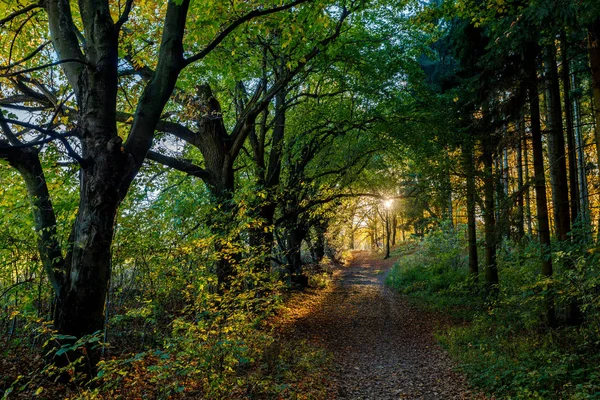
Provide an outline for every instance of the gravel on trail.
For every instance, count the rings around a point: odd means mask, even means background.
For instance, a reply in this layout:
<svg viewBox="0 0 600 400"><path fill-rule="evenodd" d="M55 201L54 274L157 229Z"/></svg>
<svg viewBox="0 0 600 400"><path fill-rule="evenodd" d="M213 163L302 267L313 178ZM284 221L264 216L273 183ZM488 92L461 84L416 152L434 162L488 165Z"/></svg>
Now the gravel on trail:
<svg viewBox="0 0 600 400"><path fill-rule="evenodd" d="M337 273L332 287L307 302L311 303L293 318L287 330L297 339L303 339L327 349L333 356L330 383L337 399L367 399L371 400L404 399L485 399L470 389L463 376L452 370L454 366L448 355L435 341L433 332L439 324L435 315L421 310L408 302L405 297L396 293L385 285L385 279L395 260L381 260L381 256L367 252L355 252L353 262Z"/></svg>

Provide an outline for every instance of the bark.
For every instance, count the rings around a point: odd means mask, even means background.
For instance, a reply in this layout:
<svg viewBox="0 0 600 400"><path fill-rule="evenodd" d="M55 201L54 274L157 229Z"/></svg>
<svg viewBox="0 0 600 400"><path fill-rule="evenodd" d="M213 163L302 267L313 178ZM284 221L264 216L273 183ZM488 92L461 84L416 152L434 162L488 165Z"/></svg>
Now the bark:
<svg viewBox="0 0 600 400"><path fill-rule="evenodd" d="M503 149L502 168L502 174L503 182L504 196L508 198L509 190L509 177L510 179L509 173L508 154L508 150L506 147ZM504 134L506 137L506 128L504 128Z"/></svg>
<svg viewBox="0 0 600 400"><path fill-rule="evenodd" d="M64 284L65 274L65 262L57 236L56 225L56 219L47 185L37 149L33 148L24 148L17 150L13 150L4 155L0 151L0 158L3 158L20 173L25 183L31 203L37 239L37 248L45 271L56 295L60 296Z"/></svg>
<svg viewBox="0 0 600 400"><path fill-rule="evenodd" d="M525 212L527 220L527 233L530 238L533 234L532 222L531 201L531 197L530 188L528 187L524 193L525 201ZM526 134L523 137L524 166L525 181L529 183L529 151L528 138ZM523 127L523 131L525 128L525 123L524 112L521 118L521 124Z"/></svg>
<svg viewBox="0 0 600 400"><path fill-rule="evenodd" d="M548 129L548 148L551 178L555 229L559 240L564 241L568 239L568 235L570 231L569 200L569 192L566 163L565 143L564 139L563 130L562 115L558 74L555 57L555 50L554 46L549 46L544 53L545 57L544 63L546 75L546 98Z"/></svg>
<svg viewBox="0 0 600 400"><path fill-rule="evenodd" d="M534 175L537 211L538 233L541 249L541 271L544 276L551 278L553 274L552 266L550 232L548 214L542 140L540 117L540 109L538 92L537 64L536 60L539 53L537 45L531 45L528 54L529 60L527 65L528 71L527 79L531 118L531 126L533 153ZM547 323L551 326L555 326L555 320L554 301L551 292L546 295L545 303Z"/></svg>
<svg viewBox="0 0 600 400"><path fill-rule="evenodd" d="M326 243L325 234L327 230L327 224L323 221L317 221L313 226L315 234L315 240L313 244L314 260L315 263L320 263L325 255Z"/></svg>
<svg viewBox="0 0 600 400"><path fill-rule="evenodd" d="M150 146L156 123L172 91L179 70L176 63L182 59L183 24L189 2L185 0L180 4L168 3L158 66L153 79L146 87L138 106L127 144L123 146L116 130L118 30L113 21L107 3L80 1L80 11L84 27L86 46L85 57L80 49L68 1L54 0L46 3L52 40L59 57L78 59L82 61L62 64L63 70L75 92L78 105L78 135L81 142L82 153L79 208L71 234L64 283L57 299L54 323L59 333L79 338L101 330L104 322L104 309L111 269L111 247L117 210L131 183L137 173ZM97 355L88 349L88 373L92 374Z"/></svg>
<svg viewBox="0 0 600 400"><path fill-rule="evenodd" d="M394 212L392 216L391 229L391 245L394 246L395 246L397 238L397 214Z"/></svg>
<svg viewBox="0 0 600 400"><path fill-rule="evenodd" d="M121 199L120 190L124 173L125 159L116 127L117 57L117 33L107 5L81 1L80 7L87 43L84 63L71 63L63 68L68 79L75 91L79 109L78 133L81 141L83 160L80 176L80 198L77 216L71 234L70 249L68 253L64 286L57 297L54 324L59 333L79 338L101 330L104 322L104 306L111 269L111 249L116 213ZM57 0L46 4L54 46L60 57L71 57L80 59L84 57L79 48L68 2ZM91 374L95 361L95 355L91 353L87 360Z"/></svg>
<svg viewBox="0 0 600 400"><path fill-rule="evenodd" d="M577 163L577 155L573 120L572 103L571 99L570 74L569 60L567 51L568 45L564 29L561 33L561 58L562 68L561 75L563 87L563 92L566 130L568 151L568 162L569 182L571 223L574 225L581 219L580 206L580 200Z"/></svg>
<svg viewBox="0 0 600 400"><path fill-rule="evenodd" d="M496 169L496 174L494 174L496 181L496 217L497 215L496 224L496 228L497 242L508 238L510 233L510 206L508 196L508 188L506 184L505 175L504 161L505 148L502 151L502 159L499 154L495 161Z"/></svg>
<svg viewBox="0 0 600 400"><path fill-rule="evenodd" d="M589 50L592 85L593 99L594 107L593 112L595 124L595 137L597 157L598 162L600 165L600 16L588 28L588 46Z"/></svg>
<svg viewBox="0 0 600 400"><path fill-rule="evenodd" d="M516 159L517 167L517 184L519 193L517 199L516 230L516 241L521 242L524 236L524 200L523 187L524 183L523 176L523 153L524 127L520 117L517 123L517 135L518 135Z"/></svg>
<svg viewBox="0 0 600 400"><path fill-rule="evenodd" d="M391 232L390 229L389 212L386 208L385 215L385 242L386 240L385 247L385 254L384 259L386 259L390 257L390 244L391 240L390 235Z"/></svg>
<svg viewBox="0 0 600 400"><path fill-rule="evenodd" d="M372 244L371 248L374 249L379 248L378 226L376 219L375 219L372 224L371 226L372 234Z"/></svg>
<svg viewBox="0 0 600 400"><path fill-rule="evenodd" d="M452 192L452 188L450 172L449 166L447 166L443 178L444 180L442 186L442 195L443 193L442 201L445 201L446 205L442 205L442 217L444 221L448 221L450 225L450 229L454 227L453 222L453 215Z"/></svg>
<svg viewBox="0 0 600 400"><path fill-rule="evenodd" d="M495 205L494 168L493 146L489 137L483 138L483 154L482 156L484 168L484 208L483 212L485 228L485 275L486 289L488 293L494 291L498 283L498 275L496 259L497 236L496 231Z"/></svg>
<svg viewBox="0 0 600 400"><path fill-rule="evenodd" d="M562 51L561 55L562 61L562 76L565 112L566 130L567 135L568 155L569 182L571 215L571 223L575 226L580 220L580 198L578 184L578 177L575 138L573 126L573 119L571 106L572 104L570 96L570 82L569 61L567 53L567 44L565 32L561 30L561 43ZM570 325L575 325L580 323L582 319L582 314L579 306L577 302L573 301L567 305L567 317L566 322ZM572 262L567 261L565 267L573 270L574 266Z"/></svg>
<svg viewBox="0 0 600 400"><path fill-rule="evenodd" d="M577 98L573 98L573 108L575 120L575 134L577 150L577 165L579 180L580 205L582 226L584 232L586 237L588 236L590 228L589 198L585 162L584 143L581 130L581 119L579 102ZM577 84L574 73L571 77L571 81L573 89L577 89Z"/></svg>
<svg viewBox="0 0 600 400"><path fill-rule="evenodd" d="M289 271L292 282L305 286L304 279L300 277L302 269L302 264L301 249L302 243L306 237L308 231L304 225L299 221L289 221L291 222L287 231L287 242L286 257Z"/></svg>
<svg viewBox="0 0 600 400"><path fill-rule="evenodd" d="M466 174L466 191L467 213L468 246L469 262L469 270L472 276L477 279L479 271L478 264L477 239L476 232L476 217L475 213L476 209L476 200L475 169L472 144L464 145L463 156L464 169Z"/></svg>
<svg viewBox="0 0 600 400"><path fill-rule="evenodd" d="M286 114L286 102L287 90L285 87L275 95L275 112L273 132L271 140L271 148L268 159L268 164L265 163L265 146L267 118L268 114L265 110L261 123L259 135L254 129L250 134L250 138L258 181L258 185L266 192L267 196L259 206L259 215L267 229L259 229L252 232L253 242L262 249L270 256L274 242L273 233L274 217L277 206L277 192L280 182L283 147L285 134ZM264 265L264 269L270 268L270 262Z"/></svg>

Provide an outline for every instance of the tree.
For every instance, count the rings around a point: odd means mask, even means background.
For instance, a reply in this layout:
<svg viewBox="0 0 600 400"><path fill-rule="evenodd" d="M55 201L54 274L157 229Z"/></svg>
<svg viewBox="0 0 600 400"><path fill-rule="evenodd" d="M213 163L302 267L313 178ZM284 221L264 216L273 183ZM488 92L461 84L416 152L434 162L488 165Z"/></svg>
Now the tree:
<svg viewBox="0 0 600 400"><path fill-rule="evenodd" d="M38 248L43 251L41 258L52 264L45 268L55 288L57 298L54 322L59 333L79 338L102 329L104 304L111 270L111 249L116 213L145 159L150 148L164 109L173 92L180 74L185 68L202 60L241 25L258 17L301 6L307 0L298 0L271 7L252 2L222 10L231 14L217 14L215 5L208 6L206 17L212 12L218 21L214 34L197 53L190 54L184 50L184 37L189 20L190 0L168 2L165 8L157 9L163 16L159 23L163 31L154 61L156 66L153 71L141 70L132 73L148 74L125 139L120 136L117 121L119 77L126 72L119 68L120 55L127 51L118 39L125 30L134 4L129 0L121 10L107 2L82 1L75 11L67 0L52 0L20 8L14 2L4 8L18 8L0 21L2 27L43 11L41 21L46 19L53 51L46 55L41 47L35 48L28 55L4 68L20 68L2 75L13 87L9 93L14 103L33 102L44 106L53 105L54 111L46 122L31 124L2 116L2 129L6 140L1 143L0 155L23 174L26 182L37 176L40 184L44 182L37 160L39 152L32 148L57 140L80 166L80 197L76 220L73 225L68 248L62 250L61 257L52 239L54 225L47 188L32 193L34 205L41 201L46 210L36 218L36 230L49 233ZM52 81L44 82L48 77L45 70L59 65L68 95L61 101L56 100ZM23 131L14 134L13 127L22 127L40 133L41 139L32 139ZM66 126L55 121L59 114L73 116L74 123ZM73 137L77 138L80 148L76 150L70 142ZM72 92L73 104L66 106ZM72 128L64 132L57 131L64 128ZM48 62L49 57L59 61Z"/></svg>

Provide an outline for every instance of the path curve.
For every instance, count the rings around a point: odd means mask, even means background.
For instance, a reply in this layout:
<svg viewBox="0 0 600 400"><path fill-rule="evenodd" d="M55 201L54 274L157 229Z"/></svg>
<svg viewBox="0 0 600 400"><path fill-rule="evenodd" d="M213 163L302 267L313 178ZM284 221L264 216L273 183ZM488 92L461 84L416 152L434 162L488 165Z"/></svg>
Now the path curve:
<svg viewBox="0 0 600 400"><path fill-rule="evenodd" d="M331 383L338 399L367 399L371 400L404 399L473 399L479 397L470 392L464 378L453 370L453 365L447 354L434 340L433 331L436 325L435 316L421 311L384 284L388 272L393 264L392 260L381 260L381 255L372 255L368 252L355 252L351 265L344 268L336 278L333 287L313 309L310 314L296 320L292 328L295 336L323 346L333 354L332 378Z"/></svg>

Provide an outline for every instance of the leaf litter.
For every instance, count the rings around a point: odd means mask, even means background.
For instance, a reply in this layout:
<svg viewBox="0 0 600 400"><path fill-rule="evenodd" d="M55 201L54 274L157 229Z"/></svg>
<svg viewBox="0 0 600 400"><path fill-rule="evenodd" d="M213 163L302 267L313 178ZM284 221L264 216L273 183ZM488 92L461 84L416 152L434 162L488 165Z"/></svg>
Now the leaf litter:
<svg viewBox="0 0 600 400"><path fill-rule="evenodd" d="M478 393L469 386L464 376L455 370L455 365L448 354L437 344L433 334L438 326L449 322L441 316L421 310L406 298L385 285L385 277L394 263L394 259L382 260L380 255L359 251L353 253L353 259L347 267L340 268L334 275L334 283L325 289L298 294L287 303L291 305L282 324L285 340L307 341L313 345L324 348L331 354L332 360L326 373L329 381L328 398L365 400L410 399L486 399L484 395Z"/></svg>

